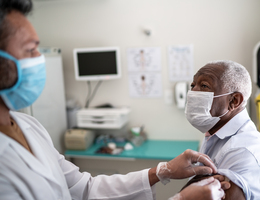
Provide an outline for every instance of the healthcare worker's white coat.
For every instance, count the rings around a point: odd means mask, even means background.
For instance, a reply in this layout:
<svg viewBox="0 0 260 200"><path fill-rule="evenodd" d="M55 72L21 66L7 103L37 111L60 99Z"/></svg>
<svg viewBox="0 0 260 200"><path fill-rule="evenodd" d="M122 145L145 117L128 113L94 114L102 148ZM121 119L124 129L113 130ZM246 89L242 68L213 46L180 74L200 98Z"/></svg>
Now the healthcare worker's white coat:
<svg viewBox="0 0 260 200"><path fill-rule="evenodd" d="M148 177L148 169L137 172L130 173L126 175L119 175L107 176L101 175L93 178L88 172L80 173L79 168L64 159L64 156L60 155L53 146L52 142L47 132L39 122L32 117L22 113L9 112L22 130L34 154L34 156L17 142L0 132L0 200L17 200L21 199L30 200L49 200L60 199L64 200L75 199L103 200L104 199L109 200L130 199L139 200L154 199L154 188L150 188Z"/></svg>

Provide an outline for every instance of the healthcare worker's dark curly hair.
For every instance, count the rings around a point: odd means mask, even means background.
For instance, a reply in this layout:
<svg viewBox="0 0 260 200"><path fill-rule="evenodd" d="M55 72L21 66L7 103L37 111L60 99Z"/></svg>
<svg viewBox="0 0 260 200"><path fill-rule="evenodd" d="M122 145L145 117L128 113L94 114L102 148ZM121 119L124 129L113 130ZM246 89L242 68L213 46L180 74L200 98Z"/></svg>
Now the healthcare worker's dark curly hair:
<svg viewBox="0 0 260 200"><path fill-rule="evenodd" d="M7 14L14 10L19 12L26 16L27 15L31 12L33 5L31 0L0 0L0 49L5 50L7 42L8 42L8 35L9 37L11 33L12 35L12 28L8 22L5 18Z"/></svg>
<svg viewBox="0 0 260 200"><path fill-rule="evenodd" d="M30 0L0 0L0 49L4 51L6 51L7 45L9 43L9 39L15 34L16 30L6 17L9 13L13 11L17 11L26 16L31 12L33 6L32 5L32 1ZM5 89L10 87L16 82L17 78L17 74L15 64L11 61L7 59L0 57L0 90Z"/></svg>

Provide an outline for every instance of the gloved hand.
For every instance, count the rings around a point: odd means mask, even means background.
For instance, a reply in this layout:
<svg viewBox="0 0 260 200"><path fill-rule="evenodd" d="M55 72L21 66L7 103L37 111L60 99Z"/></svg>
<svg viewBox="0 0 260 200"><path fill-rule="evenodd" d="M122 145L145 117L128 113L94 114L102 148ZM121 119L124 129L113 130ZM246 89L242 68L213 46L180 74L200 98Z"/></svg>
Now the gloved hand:
<svg viewBox="0 0 260 200"><path fill-rule="evenodd" d="M219 181L218 180L211 177L212 178L205 179L196 183L194 183L189 186L173 197L172 197L167 200L197 200L201 199L206 200L221 200L225 195L224 191L221 189L221 185Z"/></svg>
<svg viewBox="0 0 260 200"><path fill-rule="evenodd" d="M208 174L217 173L217 168L208 156L204 154L191 150L186 150L186 151L179 155L179 156L168 162L163 162L159 163L156 169L156 174L159 179L163 184L167 184L170 180L171 179L179 179L186 178L190 177L194 175L204 175ZM198 162L202 163L206 166L197 166L193 164Z"/></svg>

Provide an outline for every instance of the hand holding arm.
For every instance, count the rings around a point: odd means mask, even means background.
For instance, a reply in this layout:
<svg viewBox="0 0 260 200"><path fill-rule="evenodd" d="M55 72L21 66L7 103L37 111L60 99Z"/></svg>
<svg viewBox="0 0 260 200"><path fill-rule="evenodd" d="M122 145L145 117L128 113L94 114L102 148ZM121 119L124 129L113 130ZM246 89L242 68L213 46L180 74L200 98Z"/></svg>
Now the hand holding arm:
<svg viewBox="0 0 260 200"><path fill-rule="evenodd" d="M191 150L186 150L186 151L179 155L179 156L168 162L163 162L159 163L156 169L156 174L160 181L164 184L166 184L171 179L179 179L186 178L190 177L194 175L202 175L215 173L218 171L217 170L214 164L208 156L204 154ZM197 166L193 165L193 164L198 162L202 163L206 166Z"/></svg>
<svg viewBox="0 0 260 200"><path fill-rule="evenodd" d="M190 185L197 182L210 177L211 176L220 181L221 187L225 192L225 200L245 200L245 197L243 192L242 189L235 184L231 181L227 181L225 176L221 175L207 175L205 176L196 176L192 179L183 187L181 191L188 187Z"/></svg>
<svg viewBox="0 0 260 200"><path fill-rule="evenodd" d="M193 183L195 183L208 178L213 177L218 180L221 184L221 188L224 190L230 189L231 185L229 181L227 180L225 176L218 174L209 174L205 175L199 175L195 176L191 179L190 179L186 185L184 185L182 189L181 190L181 191Z"/></svg>
<svg viewBox="0 0 260 200"><path fill-rule="evenodd" d="M221 188L221 186L220 182L212 177L211 178L205 179L196 183L194 183L189 186L173 197L172 197L168 200L196 200L200 199L207 200L220 200L224 197L225 193L224 192Z"/></svg>

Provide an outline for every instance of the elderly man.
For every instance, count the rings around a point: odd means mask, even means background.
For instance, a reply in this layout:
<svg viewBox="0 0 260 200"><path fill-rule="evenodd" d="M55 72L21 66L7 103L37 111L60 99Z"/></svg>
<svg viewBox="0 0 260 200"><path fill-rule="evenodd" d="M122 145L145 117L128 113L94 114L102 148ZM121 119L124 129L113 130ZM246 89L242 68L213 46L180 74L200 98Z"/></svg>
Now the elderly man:
<svg viewBox="0 0 260 200"><path fill-rule="evenodd" d="M260 200L260 135L250 118L245 107L251 94L251 81L250 76L246 69L240 64L230 61L215 61L207 64L198 71L194 76L193 82L191 84L191 91L188 92L185 113L188 120L193 126L206 135L201 147L200 152L208 155L214 162L218 169L218 173L226 176L231 182L231 187L229 191L239 191L245 196L240 195L239 199ZM228 195L232 195L232 192L230 194L227 190ZM237 190L236 188L241 188Z"/></svg>

